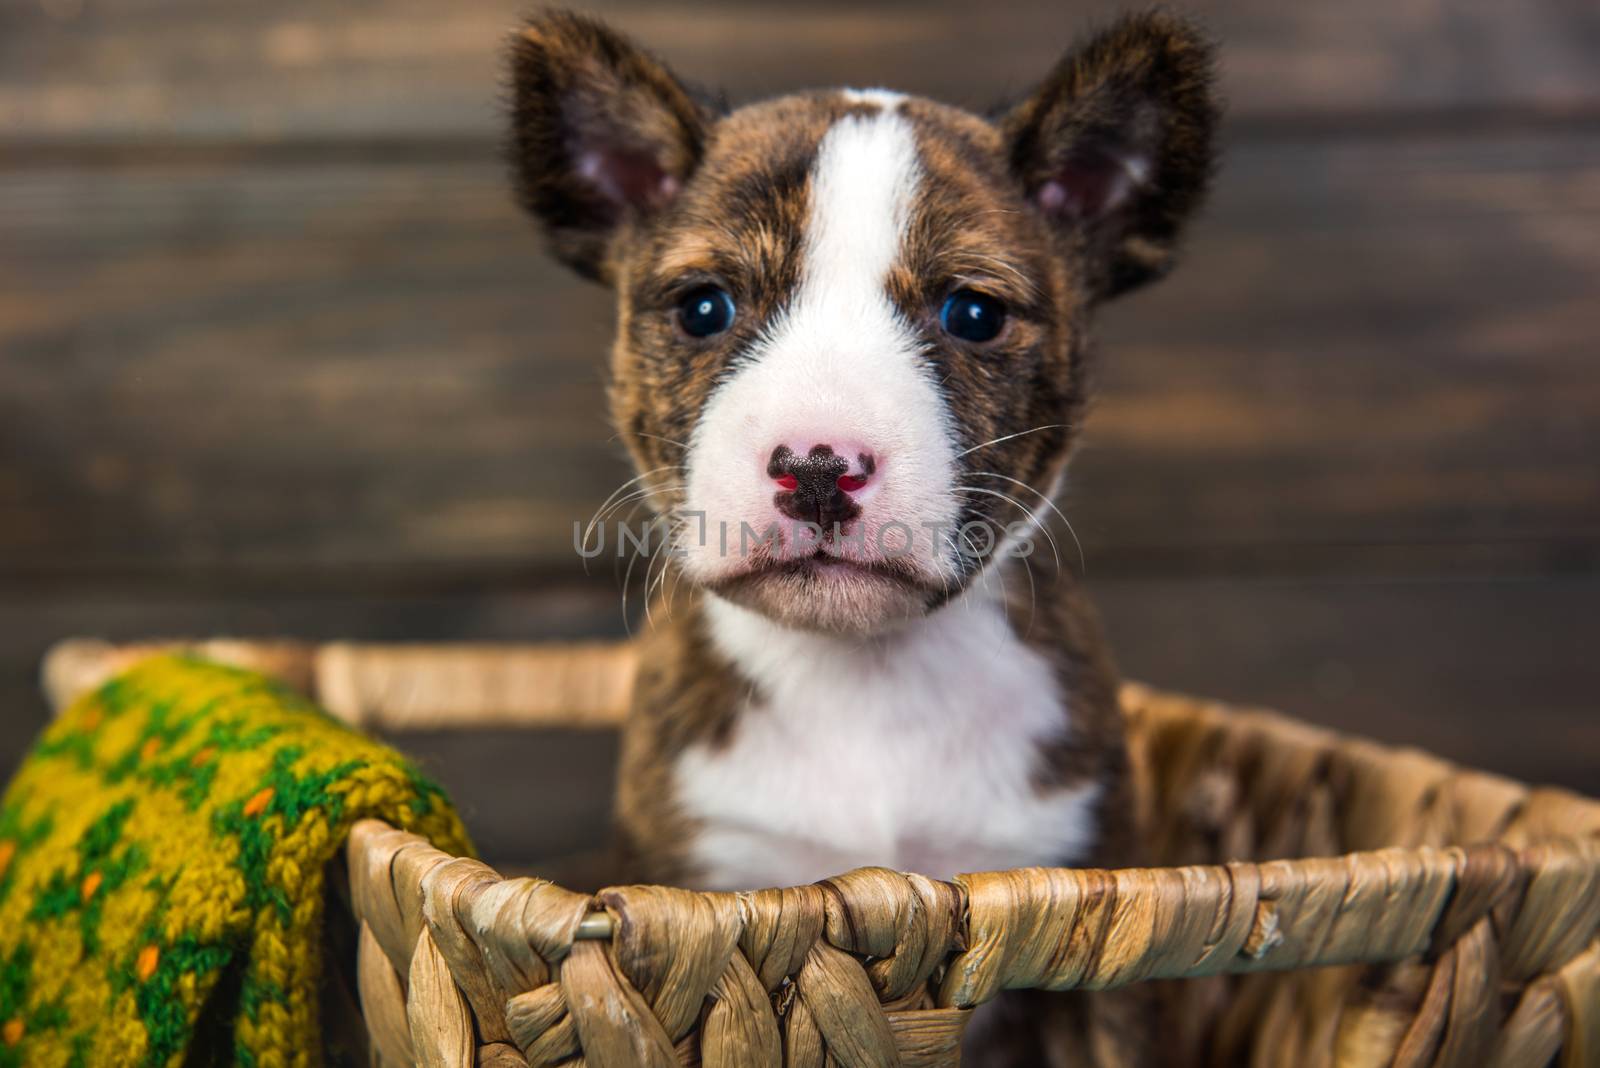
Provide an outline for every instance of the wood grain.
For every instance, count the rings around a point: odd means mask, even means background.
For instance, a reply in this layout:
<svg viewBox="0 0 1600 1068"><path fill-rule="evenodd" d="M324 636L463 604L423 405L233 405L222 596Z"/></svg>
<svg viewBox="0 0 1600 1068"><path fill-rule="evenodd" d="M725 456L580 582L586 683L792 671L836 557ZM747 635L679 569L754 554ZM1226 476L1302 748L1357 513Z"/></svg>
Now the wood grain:
<svg viewBox="0 0 1600 1068"><path fill-rule="evenodd" d="M267 5L218 5L201 0L14 0L0 7L0 129L28 141L224 138L258 139L494 136L500 43L526 6L516 0L391 0L333 4L296 0ZM1359 0L1338 4L1286 4L1275 0L1200 0L1178 5L1205 20L1226 43L1224 85L1238 115L1313 117L1458 109L1582 113L1600 104L1600 70L1592 61L1600 11L1584 0L1542 0L1514 5L1492 0ZM980 108L1037 80L1077 34L1132 6L1124 0L1084 0L1067 7L1049 0L1016 0L977 7L959 1L791 4L768 0L742 4L609 2L576 5L609 18L659 51L692 80L726 87L736 100L814 85L889 85Z"/></svg>
<svg viewBox="0 0 1600 1068"><path fill-rule="evenodd" d="M246 159L82 170L40 166L0 172L0 576L47 574L95 585L129 573L259 572L335 576L386 568L420 577L522 568L577 574L572 531L628 473L605 418L603 380L611 311L607 295L548 265L508 201L495 160L258 165ZM1104 388L1067 499L1092 572L1363 568L1349 553L1399 553L1387 570L1510 571L1593 565L1600 539L1600 381L1592 374L1593 338L1600 335L1600 138L1561 134L1249 141L1235 146L1186 262L1169 282L1109 309L1103 357Z"/></svg>
<svg viewBox="0 0 1600 1068"><path fill-rule="evenodd" d="M497 155L499 43L524 5L492 0L217 5L196 0L0 0L0 735L0 774L8 773L44 717L33 687L39 654L57 638L222 635L374 640L528 640L621 634L624 614L609 560L582 579L570 531L628 473L604 416L610 300L546 264L509 200ZM1596 792L1600 535L1600 383L1592 371L1600 318L1600 7L1587 0L1357 0L1344 4L1202 0L1189 4L1223 39L1230 142L1215 201L1176 277L1108 312L1100 400L1065 500L1126 672L1164 686L1257 703L1515 775ZM626 3L593 4L699 81L725 85L735 101L810 84L888 84L979 107L1028 85L1081 29L1126 6L1113 0L907 3ZM488 857L533 862L584 851L603 836L616 751L609 734L410 734L401 739L452 790Z"/></svg>

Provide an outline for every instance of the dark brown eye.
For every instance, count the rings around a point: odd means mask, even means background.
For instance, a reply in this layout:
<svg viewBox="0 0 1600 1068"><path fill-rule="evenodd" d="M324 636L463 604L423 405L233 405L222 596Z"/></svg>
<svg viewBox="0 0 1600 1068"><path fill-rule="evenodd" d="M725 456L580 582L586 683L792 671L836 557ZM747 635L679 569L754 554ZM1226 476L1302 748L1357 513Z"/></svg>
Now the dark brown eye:
<svg viewBox="0 0 1600 1068"><path fill-rule="evenodd" d="M968 342L979 343L994 340L1004 326L1006 315L1005 305L997 299L972 289L960 289L951 294L944 304L940 314L940 322L945 331L955 337Z"/></svg>
<svg viewBox="0 0 1600 1068"><path fill-rule="evenodd" d="M730 295L717 286L703 284L690 292L679 302L678 317L683 330L692 337L704 338L726 331L732 324L736 311L736 307Z"/></svg>

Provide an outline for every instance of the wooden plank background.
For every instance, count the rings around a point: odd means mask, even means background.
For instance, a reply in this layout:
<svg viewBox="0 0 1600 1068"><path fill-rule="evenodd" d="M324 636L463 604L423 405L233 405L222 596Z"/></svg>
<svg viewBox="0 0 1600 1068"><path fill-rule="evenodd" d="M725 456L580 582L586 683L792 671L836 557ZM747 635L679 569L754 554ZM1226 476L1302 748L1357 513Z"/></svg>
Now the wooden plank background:
<svg viewBox="0 0 1600 1068"><path fill-rule="evenodd" d="M502 0L216 3L205 0L0 0L0 708L0 771L10 767L44 716L32 687L37 655L56 637L223 633L433 640L621 633L621 600L607 568L586 579L571 552L571 531L627 473L605 421L602 372L611 316L607 296L547 265L508 198L497 150L501 42L521 5ZM1587 0L1353 0L1342 4L1189 3L1223 41L1230 114L1218 191L1176 276L1107 312L1101 396L1065 502L1126 671L1157 683L1261 703L1527 777L1600 792L1600 414L1600 7ZM741 99L814 84L889 84L976 107L1024 89L1077 33L1124 6L1110 1L965 3L634 2L593 5L699 80ZM578 848L603 821L611 740L431 737L405 738L463 798L491 855L527 859Z"/></svg>

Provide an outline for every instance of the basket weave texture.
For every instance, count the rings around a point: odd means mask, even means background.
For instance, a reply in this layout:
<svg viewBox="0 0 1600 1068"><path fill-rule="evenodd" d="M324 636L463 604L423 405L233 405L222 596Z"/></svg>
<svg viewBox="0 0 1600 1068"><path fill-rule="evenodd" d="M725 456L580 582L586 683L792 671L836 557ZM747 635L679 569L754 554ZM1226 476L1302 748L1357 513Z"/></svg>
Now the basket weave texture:
<svg viewBox="0 0 1600 1068"><path fill-rule="evenodd" d="M905 1066L954 1065L973 1008L1008 988L1101 989L1160 979L1177 1029L1162 1041L1178 1063L1345 1068L1360 1066L1600 1066L1600 803L1461 769L1420 752L1387 748L1263 714L1127 686L1124 692L1139 805L1158 868L1113 871L1033 869L959 876L950 883L872 868L809 886L727 895L639 885L580 895L539 879L504 879L483 863L442 854L420 839L372 821L356 825L348 844L351 896L360 931L358 978L367 1026L382 1065ZM468 722L606 725L620 717L634 668L628 647L413 648L232 645L221 651L237 662L274 667L349 719L368 724ZM47 663L47 684L60 695L91 683L137 651L74 644Z"/></svg>

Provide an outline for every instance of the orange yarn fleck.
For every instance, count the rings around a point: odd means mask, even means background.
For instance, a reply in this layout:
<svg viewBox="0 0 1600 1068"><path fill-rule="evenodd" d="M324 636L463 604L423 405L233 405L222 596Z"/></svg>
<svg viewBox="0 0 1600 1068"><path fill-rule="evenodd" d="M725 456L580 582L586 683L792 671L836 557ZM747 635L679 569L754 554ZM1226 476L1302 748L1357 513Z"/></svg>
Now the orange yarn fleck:
<svg viewBox="0 0 1600 1068"><path fill-rule="evenodd" d="M274 788L267 787L250 797L243 808L243 814L248 817L255 817L264 812L274 796Z"/></svg>
<svg viewBox="0 0 1600 1068"><path fill-rule="evenodd" d="M160 956L159 946L150 944L143 947L137 957L135 965L135 972L138 979L142 982L146 981L156 972Z"/></svg>

